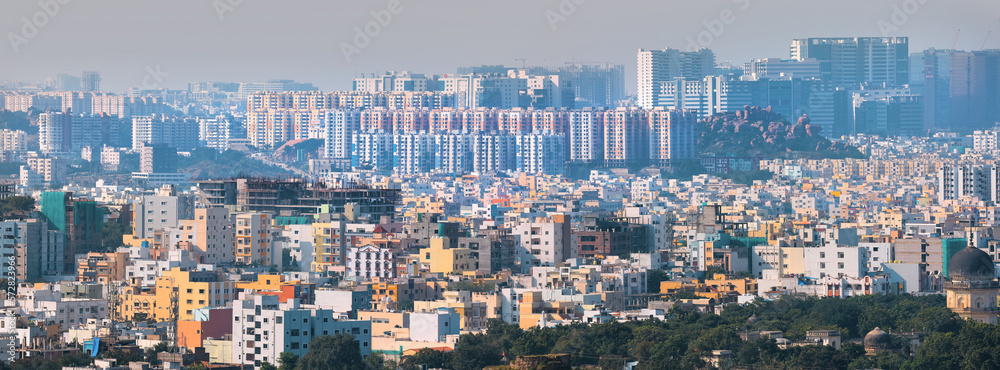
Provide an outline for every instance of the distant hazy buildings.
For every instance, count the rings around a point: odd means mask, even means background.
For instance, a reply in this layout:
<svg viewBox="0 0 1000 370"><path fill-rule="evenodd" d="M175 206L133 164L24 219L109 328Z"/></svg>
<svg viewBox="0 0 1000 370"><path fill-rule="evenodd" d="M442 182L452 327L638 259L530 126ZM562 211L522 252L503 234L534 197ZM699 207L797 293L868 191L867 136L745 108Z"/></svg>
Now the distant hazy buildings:
<svg viewBox="0 0 1000 370"><path fill-rule="evenodd" d="M813 58L819 62L822 78L833 83L837 86L853 88L862 84L887 84L891 86L905 85L909 80L909 50L907 37L854 37L852 38L816 38L794 39L791 45L791 59L801 61Z"/></svg>
<svg viewBox="0 0 1000 370"><path fill-rule="evenodd" d="M238 93L239 99L245 99L252 94L260 92L286 92L309 91L316 91L319 89L310 83L300 83L289 80L269 80L264 82L244 82L239 84Z"/></svg>
<svg viewBox="0 0 1000 370"><path fill-rule="evenodd" d="M711 76L694 80L682 78L661 82L654 106L695 112L698 118L703 118L717 113L739 111L745 106L769 107L790 121L794 121L803 115L808 115L813 123L823 128L822 133L827 136L839 136L851 133L850 126L850 96L846 89L835 87L831 82L815 79L804 79L790 76L754 79L750 76L745 76L741 79L716 76Z"/></svg>
<svg viewBox="0 0 1000 370"><path fill-rule="evenodd" d="M58 74L55 79L54 88L59 91L77 91L81 89L81 78L67 74Z"/></svg>
<svg viewBox="0 0 1000 370"><path fill-rule="evenodd" d="M625 85L624 66L615 64L586 64L570 63L565 66L559 67L537 67L529 69L530 73L536 75L558 75L561 81L568 83L569 88L573 90L575 97L575 108L591 107L596 108L615 108L625 97Z"/></svg>
<svg viewBox="0 0 1000 370"><path fill-rule="evenodd" d="M852 104L853 108L852 125L852 134L863 133L887 135L891 134L908 135L916 135L924 132L924 97L914 94L908 88L877 88L852 91Z"/></svg>
<svg viewBox="0 0 1000 370"><path fill-rule="evenodd" d="M75 114L103 114L126 118L136 115L164 114L166 110L161 98L148 96L140 97L131 97L106 93L61 91L48 91L35 93L15 92L0 92L0 101L4 109L16 112L25 112L32 108L38 111L69 111Z"/></svg>
<svg viewBox="0 0 1000 370"><path fill-rule="evenodd" d="M746 76L751 76L756 79L765 78L783 78L781 77L808 79L821 79L822 75L819 61L812 58L808 58L801 60L788 60L776 58L766 58L753 60L743 65L743 74Z"/></svg>
<svg viewBox="0 0 1000 370"><path fill-rule="evenodd" d="M409 92L446 93L454 97L450 104L441 107L468 108L498 108L502 109L521 108L573 108L575 104L575 92L571 74L564 77L559 74L537 74L525 69L509 69L503 68L503 72L491 73L472 73L455 76L431 76L407 72L389 72L382 76L363 77L355 79L353 85L356 92L376 93L385 92Z"/></svg>
<svg viewBox="0 0 1000 370"><path fill-rule="evenodd" d="M82 76L80 80L81 87L83 91L94 92L100 92L101 77L100 73L96 71L83 71Z"/></svg>
<svg viewBox="0 0 1000 370"><path fill-rule="evenodd" d="M962 51L929 49L920 54L914 54L912 58L922 60L923 72L924 79L921 86L925 99L925 129L972 129L992 127L993 123L1000 122L1000 112L996 108L1000 103L1000 50L989 50L968 52Z"/></svg>

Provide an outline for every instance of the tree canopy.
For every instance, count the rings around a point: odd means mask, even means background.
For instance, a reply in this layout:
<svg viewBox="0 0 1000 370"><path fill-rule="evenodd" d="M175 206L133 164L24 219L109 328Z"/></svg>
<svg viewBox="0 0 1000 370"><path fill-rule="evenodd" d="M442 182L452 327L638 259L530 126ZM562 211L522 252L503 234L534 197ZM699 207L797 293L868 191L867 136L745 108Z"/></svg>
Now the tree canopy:
<svg viewBox="0 0 1000 370"><path fill-rule="evenodd" d="M551 354L572 354L574 366L620 367L623 361L639 361L638 369L686 369L707 367L702 357L714 350L730 350L733 354L731 366L746 368L805 368L844 369L867 368L900 369L943 368L1000 368L1000 327L961 319L946 308L943 296L873 295L845 299L787 296L772 302L758 301L743 305L728 306L719 315L679 309L670 310L666 319L594 324L579 323L554 327L525 329L497 320L490 320L486 334L463 335L451 353L423 351L402 360L403 367L425 364L445 363L445 368L462 370L506 365L518 357ZM805 339L807 330L840 330L844 342L840 349L818 345L796 346L780 349L775 340L766 338L744 341L740 334L749 331L782 331L785 338L795 341ZM926 341L912 357L909 352L909 341L899 336L893 336L893 351L867 357L862 345L850 341L862 338L877 326L892 333L919 332ZM757 317L756 322L747 322L752 315Z"/></svg>
<svg viewBox="0 0 1000 370"><path fill-rule="evenodd" d="M298 362L298 370L363 370L367 368L360 351L359 342L350 334L339 333L332 336L328 335L316 337L309 344L309 350Z"/></svg>

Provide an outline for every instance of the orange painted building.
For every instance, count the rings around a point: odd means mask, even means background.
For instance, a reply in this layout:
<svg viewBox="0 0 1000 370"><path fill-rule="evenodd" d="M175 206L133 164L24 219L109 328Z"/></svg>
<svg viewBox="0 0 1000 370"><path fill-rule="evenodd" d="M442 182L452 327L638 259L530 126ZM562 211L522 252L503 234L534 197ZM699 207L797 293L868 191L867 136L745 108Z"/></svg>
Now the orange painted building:
<svg viewBox="0 0 1000 370"><path fill-rule="evenodd" d="M215 339L222 339L226 336L232 334L232 325L233 321L232 312L232 308L214 308L210 309L200 309L195 311L194 316L194 320L177 321L178 341L180 346L191 349L203 346L203 341L210 338Z"/></svg>
<svg viewBox="0 0 1000 370"><path fill-rule="evenodd" d="M257 275L257 281L249 282L238 282L236 285L237 291L255 291L262 295L269 295L278 296L280 302L285 303L291 298L298 298L302 304L312 304L315 300L314 292L316 288L315 284L305 284L298 281L283 281L284 275Z"/></svg>

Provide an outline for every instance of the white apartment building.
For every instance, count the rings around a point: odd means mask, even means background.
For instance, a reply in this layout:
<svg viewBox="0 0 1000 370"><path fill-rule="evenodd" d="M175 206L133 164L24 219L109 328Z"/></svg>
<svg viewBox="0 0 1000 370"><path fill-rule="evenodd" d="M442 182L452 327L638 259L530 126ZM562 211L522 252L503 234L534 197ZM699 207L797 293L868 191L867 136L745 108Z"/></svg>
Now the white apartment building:
<svg viewBox="0 0 1000 370"><path fill-rule="evenodd" d="M603 140L604 132L603 121L597 112L589 110L583 110L581 111L570 111L569 116L569 135L570 139L569 156L569 161L576 163L599 163L603 161Z"/></svg>
<svg viewBox="0 0 1000 370"><path fill-rule="evenodd" d="M711 50L705 49L684 52L674 49L651 50L639 49L637 56L638 96L637 103L639 107L650 109L656 106L659 96L659 87L661 83L679 77L684 77L690 79L698 79L711 74L715 66L715 55Z"/></svg>
<svg viewBox="0 0 1000 370"><path fill-rule="evenodd" d="M61 293L48 290L30 290L19 299L18 304L27 314L32 315L44 320L46 324L59 324L63 330L67 330L71 325L84 324L89 319L103 319L108 317L109 311L107 299L83 299L63 298Z"/></svg>
<svg viewBox="0 0 1000 370"><path fill-rule="evenodd" d="M516 155L516 171L532 174L562 174L565 170L565 161L566 144L565 137L561 135L528 134L530 135L516 135L517 150Z"/></svg>
<svg viewBox="0 0 1000 370"><path fill-rule="evenodd" d="M513 227L511 233L518 240L517 257L521 262L522 270L535 266L553 266L575 256L570 229L566 223L554 222L547 220L539 220L535 222L521 222Z"/></svg>
<svg viewBox="0 0 1000 370"><path fill-rule="evenodd" d="M472 135L473 171L482 174L487 174L503 172L515 168L517 147L516 137L512 135L492 134Z"/></svg>
<svg viewBox="0 0 1000 370"><path fill-rule="evenodd" d="M258 370L263 362L277 363L280 353L290 352L302 358L309 350L309 343L316 337L327 335L350 334L358 341L362 356L366 358L371 354L371 321L343 320L336 318L332 310L318 309L310 309L300 306L298 299L291 299L286 303L280 303L278 296L266 296L250 293L241 293L240 299L233 302L232 363L249 365Z"/></svg>
<svg viewBox="0 0 1000 370"><path fill-rule="evenodd" d="M324 156L327 158L351 158L352 150L352 139L355 133L359 132L361 128L361 113L357 110L332 110L321 112L317 118L318 122L317 124L325 128L325 135Z"/></svg>
<svg viewBox="0 0 1000 370"><path fill-rule="evenodd" d="M812 278L837 277L861 277L868 273L867 267L869 262L868 248L863 247L848 247L829 244L814 247L804 248L805 275Z"/></svg>
<svg viewBox="0 0 1000 370"><path fill-rule="evenodd" d="M136 198L133 202L133 235L139 239L152 238L154 230L178 227L180 220L194 220L195 200L193 196L185 194L176 195L147 195Z"/></svg>
<svg viewBox="0 0 1000 370"><path fill-rule="evenodd" d="M229 145L232 134L232 124L227 116L218 116L214 118L199 119L199 145L215 149L221 152L229 149Z"/></svg>
<svg viewBox="0 0 1000 370"><path fill-rule="evenodd" d="M161 115L153 115L149 116L137 116L132 118L132 142L133 150L138 150L145 144L162 144L182 150L189 150L197 147L199 138L199 122L193 119L172 118Z"/></svg>
<svg viewBox="0 0 1000 370"><path fill-rule="evenodd" d="M27 135L24 131L4 129L0 131L0 151L21 153L27 151Z"/></svg>
<svg viewBox="0 0 1000 370"><path fill-rule="evenodd" d="M420 342L444 342L447 336L460 334L461 316L452 308L439 308L436 310L425 312L414 312L409 314L409 318L410 340Z"/></svg>
<svg viewBox="0 0 1000 370"><path fill-rule="evenodd" d="M393 253L390 248L381 248L371 245L365 245L367 246L353 247L348 248L347 259L346 263L348 272L348 276L354 277L361 281L368 281L374 278L395 278L396 274Z"/></svg>

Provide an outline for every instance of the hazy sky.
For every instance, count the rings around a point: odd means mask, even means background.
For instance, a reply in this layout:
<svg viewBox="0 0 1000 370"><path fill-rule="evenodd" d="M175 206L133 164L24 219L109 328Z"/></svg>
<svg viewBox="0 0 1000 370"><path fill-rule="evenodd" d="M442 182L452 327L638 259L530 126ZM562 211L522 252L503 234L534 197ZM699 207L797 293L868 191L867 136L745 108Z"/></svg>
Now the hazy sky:
<svg viewBox="0 0 1000 370"><path fill-rule="evenodd" d="M798 0L641 1L619 0L392 0L355 1L253 0L48 0L48 14L37 0L4 0L0 2L0 28L6 41L0 46L0 79L39 81L63 72L78 74L84 69L101 71L104 91L120 92L131 86L182 88L195 81L255 81L269 79L290 79L314 83L324 90L348 89L352 78L360 73L379 73L391 69L433 74L454 73L456 67L485 64L521 65L516 59L525 58L528 65L559 65L569 61L624 63L630 92L635 88L635 53L640 48L688 48L692 39L716 51L719 61L743 62L752 58L788 57L790 39L804 37L909 36L911 52L933 47L950 49L960 28L957 49L978 49L991 29L985 48L1000 48L1000 0L852 0L820 1ZM366 29L375 37L355 43L356 29ZM372 12L392 15L382 27ZM352 51L349 62L343 51L346 45Z"/></svg>

